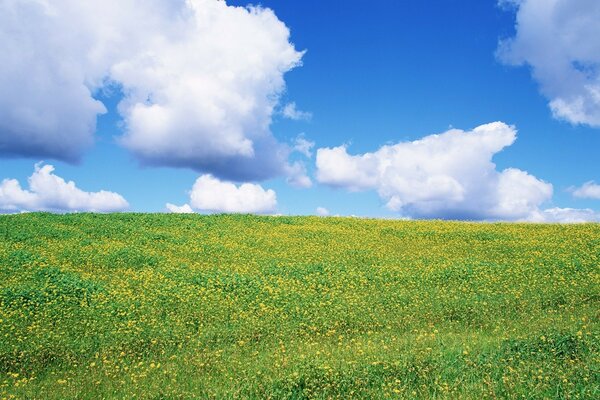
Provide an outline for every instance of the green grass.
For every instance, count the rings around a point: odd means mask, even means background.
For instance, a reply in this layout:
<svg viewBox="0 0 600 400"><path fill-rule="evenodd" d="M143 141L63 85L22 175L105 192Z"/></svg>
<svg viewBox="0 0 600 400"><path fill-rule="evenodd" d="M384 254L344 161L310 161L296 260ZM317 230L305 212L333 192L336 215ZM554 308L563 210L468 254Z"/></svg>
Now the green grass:
<svg viewBox="0 0 600 400"><path fill-rule="evenodd" d="M0 216L0 398L47 399L110 399L267 398L278 399L419 398L600 399L600 224L568 225L496 224L370 220L343 218L130 214L98 215L94 214L58 215L40 213Z"/></svg>

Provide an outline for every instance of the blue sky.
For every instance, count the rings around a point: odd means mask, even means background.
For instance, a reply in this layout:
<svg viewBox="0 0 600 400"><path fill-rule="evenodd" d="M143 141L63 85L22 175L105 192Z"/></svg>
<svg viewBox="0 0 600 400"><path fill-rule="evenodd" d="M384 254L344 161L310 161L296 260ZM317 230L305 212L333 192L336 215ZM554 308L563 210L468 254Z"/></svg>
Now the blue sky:
<svg viewBox="0 0 600 400"><path fill-rule="evenodd" d="M0 124L0 179L17 179L25 192L35 163L42 161L55 167L54 173L86 192L111 191L125 199L129 207L114 208L147 212L164 212L167 203L177 205L192 204L193 211L249 211L289 214L315 214L317 207L326 208L330 214L388 217L437 217L521 220L555 220L543 210L560 209L565 220L583 218L573 209L586 209L583 219L596 220L600 209L600 196L593 183L577 192L585 182L600 181L600 164L596 158L600 143L600 100L583 90L591 86L600 90L600 61L595 53L599 40L588 34L595 27L560 24L562 35L581 36L579 41L553 44L564 51L549 51L553 43L538 42L533 32L542 32L549 27L531 20L530 15L561 12L567 22L579 15L600 15L600 6L586 0L545 2L534 0L517 2L475 1L302 1L264 0L258 4L275 12L261 40L232 44L236 37L213 43L207 57L220 57L221 46L248 49L278 34L278 49L255 53L273 60L273 80L282 68L283 85L277 91L276 102L265 118L272 121L267 130L277 143L292 148L299 135L313 144L310 157L291 151L282 162L303 164L303 173L313 186L289 184L298 174L287 171L263 175L264 160L242 165L248 176L226 170L236 162L214 156L210 147L194 161L145 149L145 130L156 118L143 120L143 127L134 131L134 111L120 112L118 106L125 92L141 92L148 84L126 70L112 73L110 87L90 81L107 78L89 65L80 67L93 98L102 102L108 112L98 116L92 145L83 146L77 163L53 150L16 145L23 120L6 118L12 125ZM524 209L501 212L495 189L482 189L484 178L450 174L453 189L435 191L443 171L406 177L407 170L394 169L352 188L352 176L332 178L333 171L318 171L316 149L333 149L346 144L347 156L377 152L382 146L411 142L455 128L469 133L473 128L497 121L516 127L517 137L513 144L499 144L486 160L473 161L472 167L500 180L505 169L517 169L536 179L525 189L511 189L518 183L504 185L503 199L526 205ZM210 107L213 97L203 95L201 86L186 98L183 112L179 100L169 99L182 121L199 110L198 126L177 122L179 129L211 137L229 129L228 120L239 120L243 130L263 129L259 122L243 120L234 108L225 108L224 125L204 126L201 107ZM41 209L71 211L95 209L83 200L71 204L59 195L42 195L40 199L20 203L0 190L0 207L7 212ZM0 105L9 110L31 105L41 84L22 89L13 69L1 69L0 91L13 94L1 100ZM55 42L44 43L42 36L28 32L26 25L21 36L9 38L8 43L32 42L34 59L43 59L41 70L56 63L44 61ZM46 14L26 9L0 18L0 33L10 35L10 27L30 12L43 20ZM276 193L276 205L244 209L245 196L261 199L270 189ZM76 63L96 44L94 37L88 42L76 43L66 57ZM270 83L268 79L242 89L257 102L266 102L265 90L255 88ZM285 117L281 111L290 102L311 117L295 119ZM216 10L206 18L231 15L232 6L248 6L251 2L228 0L226 9ZM560 65L580 65L586 65L586 76L582 83ZM435 151L429 158L417 155L409 170L428 168L426 163L437 163ZM483 206L473 199L456 198L455 193L495 197ZM209 172L214 176L214 186L193 186L197 178ZM196 75L175 65L174 74L182 71L178 88ZM390 179L408 181L407 186L424 194L416 197ZM500 42L513 39L509 54L502 53ZM69 142L70 136L52 137L50 130L43 138ZM71 108L56 113L70 118L79 111ZM129 146L120 139L128 129L133 132ZM278 29L277 21L289 29L289 40ZM233 73L245 73L243 56ZM138 49L131 43L122 54L131 55ZM228 204L221 196L231 199L231 207L218 210L218 204ZM581 112L573 111L579 98L585 103ZM378 168L363 169L367 180ZM60 89L48 97L60 103ZM192 138L192 145L204 149L204 142ZM236 192L244 182L248 183L248 192ZM248 21L265 11L248 12ZM166 31L175 22L159 21ZM115 69L116 61L106 61L107 68ZM194 202L189 193L198 190L199 196ZM384 155L377 155L379 165L385 164ZM297 53L279 56L291 48ZM552 184L550 195L543 184ZM558 67L545 71L547 63ZM201 8L211 1L199 0ZM488 160L497 165L489 171ZM133 70L141 64L131 61ZM254 132L242 133L251 139ZM394 198L401 206L390 205ZM333 155L324 151L318 157ZM112 13L105 17L111 23Z"/></svg>

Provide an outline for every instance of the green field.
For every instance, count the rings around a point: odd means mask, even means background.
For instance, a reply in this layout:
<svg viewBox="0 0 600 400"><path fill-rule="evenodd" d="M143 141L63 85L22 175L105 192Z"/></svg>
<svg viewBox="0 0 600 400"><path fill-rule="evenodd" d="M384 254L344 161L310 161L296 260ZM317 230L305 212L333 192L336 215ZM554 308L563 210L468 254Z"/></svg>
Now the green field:
<svg viewBox="0 0 600 400"><path fill-rule="evenodd" d="M0 398L39 399L106 399L270 398L274 399L329 398L458 398L600 399L600 224L558 225L421 222L340 218L121 214L107 215L87 214L53 215L44 213L0 216Z"/></svg>

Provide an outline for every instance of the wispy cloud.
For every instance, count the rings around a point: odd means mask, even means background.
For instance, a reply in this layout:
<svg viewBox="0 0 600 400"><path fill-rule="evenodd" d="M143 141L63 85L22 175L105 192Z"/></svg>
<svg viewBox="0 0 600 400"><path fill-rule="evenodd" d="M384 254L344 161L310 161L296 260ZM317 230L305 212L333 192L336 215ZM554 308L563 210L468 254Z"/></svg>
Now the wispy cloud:
<svg viewBox="0 0 600 400"><path fill-rule="evenodd" d="M581 186L576 188L571 188L570 190L575 198L600 199L600 185L595 183L594 181L588 181Z"/></svg>
<svg viewBox="0 0 600 400"><path fill-rule="evenodd" d="M290 103L286 104L283 108L281 112L283 116L289 119L296 120L310 120L312 117L312 113L299 110L297 107L295 101Z"/></svg>

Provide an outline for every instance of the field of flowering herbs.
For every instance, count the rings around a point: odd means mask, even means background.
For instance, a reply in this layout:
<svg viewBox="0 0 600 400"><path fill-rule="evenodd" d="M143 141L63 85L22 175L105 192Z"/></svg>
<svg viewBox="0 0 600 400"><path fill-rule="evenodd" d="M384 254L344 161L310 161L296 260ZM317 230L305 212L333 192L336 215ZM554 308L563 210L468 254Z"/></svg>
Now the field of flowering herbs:
<svg viewBox="0 0 600 400"><path fill-rule="evenodd" d="M0 399L108 399L269 398L273 399L330 398L465 398L600 399L600 224L554 225L395 221L345 218L126 214L104 215L88 214L54 215L42 213L0 216Z"/></svg>

